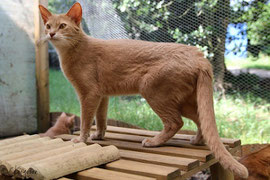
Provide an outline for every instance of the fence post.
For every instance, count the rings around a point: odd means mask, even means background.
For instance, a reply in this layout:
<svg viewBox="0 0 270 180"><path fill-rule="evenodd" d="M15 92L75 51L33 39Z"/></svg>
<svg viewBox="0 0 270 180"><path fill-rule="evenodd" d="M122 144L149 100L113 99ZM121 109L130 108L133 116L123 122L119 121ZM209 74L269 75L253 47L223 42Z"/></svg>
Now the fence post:
<svg viewBox="0 0 270 180"><path fill-rule="evenodd" d="M48 52L48 43L44 43L39 45L37 45L37 41L41 38L44 32L43 25L44 27L43 22L41 18L38 6L40 4L46 7L48 6L48 1L46 0L35 0L34 3L35 13L34 17L35 25L35 41L36 63L36 78L37 100L37 112L38 130L39 132L43 132L47 130L50 126L49 109L49 73Z"/></svg>

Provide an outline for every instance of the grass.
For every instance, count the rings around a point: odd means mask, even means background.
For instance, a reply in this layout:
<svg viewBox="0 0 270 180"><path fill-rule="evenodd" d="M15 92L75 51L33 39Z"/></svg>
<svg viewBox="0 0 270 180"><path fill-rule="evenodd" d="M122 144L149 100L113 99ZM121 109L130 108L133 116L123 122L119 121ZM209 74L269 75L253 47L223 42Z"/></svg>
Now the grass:
<svg viewBox="0 0 270 180"><path fill-rule="evenodd" d="M70 83L66 80L61 71L55 70L50 70L49 73L49 79L50 103L50 111L53 112L69 112L74 114L79 115L80 109L78 100L73 88Z"/></svg>
<svg viewBox="0 0 270 180"><path fill-rule="evenodd" d="M270 70L270 56L267 56L261 55L257 58L253 58L239 59L226 59L225 63L228 68L250 68L259 69Z"/></svg>
<svg viewBox="0 0 270 180"><path fill-rule="evenodd" d="M270 105L268 101L248 93L243 95L239 93L236 93L226 96L226 99L218 99L217 95L215 95L215 108L217 125L221 136L231 138L240 138L243 144L258 143L270 143ZM109 107L108 117L120 120L151 130L162 130L162 122L143 99L139 96L132 97L134 98L111 97ZM79 103L72 87L64 77L61 71L54 70L50 70L50 112L61 111L68 112L80 115ZM184 129L197 130L195 125L191 120L184 119Z"/></svg>

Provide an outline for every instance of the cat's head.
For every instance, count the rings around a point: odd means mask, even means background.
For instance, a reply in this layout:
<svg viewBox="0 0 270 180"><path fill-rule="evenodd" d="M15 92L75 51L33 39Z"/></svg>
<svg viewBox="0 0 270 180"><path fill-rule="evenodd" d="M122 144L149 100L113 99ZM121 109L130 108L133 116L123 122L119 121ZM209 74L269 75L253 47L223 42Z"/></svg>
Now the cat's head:
<svg viewBox="0 0 270 180"><path fill-rule="evenodd" d="M44 40L49 40L55 45L70 45L74 44L74 41L78 40L78 35L83 32L81 32L80 24L82 17L82 9L80 4L79 3L75 3L66 14L53 14L47 9L43 6L39 5L40 12L44 23L45 32L45 36Z"/></svg>
<svg viewBox="0 0 270 180"><path fill-rule="evenodd" d="M75 115L70 116L66 115L67 114L63 112L58 118L56 123L58 124L55 126L64 126L68 128L71 128L73 126L75 119Z"/></svg>

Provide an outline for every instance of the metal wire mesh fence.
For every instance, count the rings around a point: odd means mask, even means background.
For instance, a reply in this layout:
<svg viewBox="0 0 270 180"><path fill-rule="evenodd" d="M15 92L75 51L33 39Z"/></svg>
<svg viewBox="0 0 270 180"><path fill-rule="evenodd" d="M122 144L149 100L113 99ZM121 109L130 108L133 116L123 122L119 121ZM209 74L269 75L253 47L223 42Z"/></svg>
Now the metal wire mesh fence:
<svg viewBox="0 0 270 180"><path fill-rule="evenodd" d="M124 38L137 39L149 41L181 43L196 46L202 50L206 58L212 63L215 79L214 84L215 96L215 100L221 103L215 105L216 109L217 119L225 119L235 125L240 118L245 119L257 119L262 122L268 122L261 132L266 132L270 127L269 121L270 111L270 27L269 19L270 15L270 5L269 0L78 0L83 9L83 26L85 31L94 37L104 39L117 39ZM60 14L59 10L66 12L76 0L70 0L66 1L60 0L50 0L50 7ZM141 117L143 109L136 108L136 124L140 125L139 119L150 118L146 115ZM220 130L221 134L228 137L233 136L238 137L240 136L229 131L223 130L221 125ZM251 125L249 125L239 130L247 132ZM128 117L121 117L122 112L112 117L119 117L119 119L124 119ZM150 129L153 124L147 124L142 125L146 128ZM113 100L113 106L115 107L119 105L118 101ZM246 108L232 110L241 106ZM233 101L222 101L226 98ZM248 109L252 106L252 110ZM224 111L225 107L228 111Z"/></svg>

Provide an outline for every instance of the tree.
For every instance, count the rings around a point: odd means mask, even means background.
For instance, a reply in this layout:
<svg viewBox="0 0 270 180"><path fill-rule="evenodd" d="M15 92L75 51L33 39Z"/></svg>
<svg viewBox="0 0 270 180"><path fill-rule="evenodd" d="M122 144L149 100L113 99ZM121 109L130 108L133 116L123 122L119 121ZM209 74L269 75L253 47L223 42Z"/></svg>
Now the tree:
<svg viewBox="0 0 270 180"><path fill-rule="evenodd" d="M239 2L236 4L234 9L232 9L233 15L231 19L232 23L246 23L247 25L247 35L248 41L247 50L251 55L256 57L261 53L265 54L270 55L270 25L269 21L270 13L270 3L268 3L268 0L262 0L246 1L244 0ZM237 51L240 47L239 47L235 50Z"/></svg>
<svg viewBox="0 0 270 180"><path fill-rule="evenodd" d="M248 26L247 31L247 36L249 40L248 49L248 50L252 55L257 56L258 56L258 52L255 51L255 54L254 51L255 49L256 51L256 46L260 53L261 52L265 54L270 55L270 8L270 4L265 4L261 2L257 2L257 7L251 7L251 8L248 12L243 15L242 19L246 21Z"/></svg>

